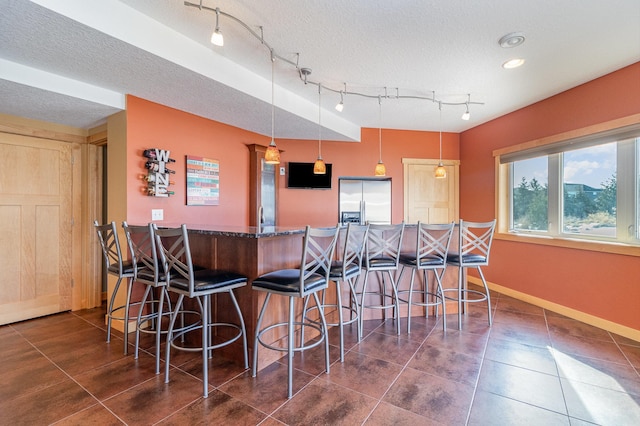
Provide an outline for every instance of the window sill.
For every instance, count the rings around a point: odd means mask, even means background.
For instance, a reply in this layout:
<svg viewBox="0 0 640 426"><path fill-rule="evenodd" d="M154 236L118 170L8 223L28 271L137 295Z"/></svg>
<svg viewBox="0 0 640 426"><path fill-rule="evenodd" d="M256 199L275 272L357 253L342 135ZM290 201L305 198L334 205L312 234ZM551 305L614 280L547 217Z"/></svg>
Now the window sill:
<svg viewBox="0 0 640 426"><path fill-rule="evenodd" d="M538 235L527 235L511 233L502 233L496 232L494 239L499 240L510 241L529 244L535 244L566 248L615 254L630 256L640 257L640 246L620 243L615 243L577 239L553 237Z"/></svg>

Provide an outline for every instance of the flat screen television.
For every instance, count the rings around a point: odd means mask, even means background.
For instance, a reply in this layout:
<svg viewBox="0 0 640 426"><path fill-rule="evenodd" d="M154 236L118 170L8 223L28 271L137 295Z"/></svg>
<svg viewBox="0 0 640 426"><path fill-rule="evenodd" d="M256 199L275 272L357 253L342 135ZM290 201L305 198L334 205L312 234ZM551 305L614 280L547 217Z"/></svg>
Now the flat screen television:
<svg viewBox="0 0 640 426"><path fill-rule="evenodd" d="M290 188L313 189L331 189L332 175L332 164L326 163L326 173L323 175L317 175L313 173L313 169L314 163L292 162L288 162L288 172L287 187Z"/></svg>

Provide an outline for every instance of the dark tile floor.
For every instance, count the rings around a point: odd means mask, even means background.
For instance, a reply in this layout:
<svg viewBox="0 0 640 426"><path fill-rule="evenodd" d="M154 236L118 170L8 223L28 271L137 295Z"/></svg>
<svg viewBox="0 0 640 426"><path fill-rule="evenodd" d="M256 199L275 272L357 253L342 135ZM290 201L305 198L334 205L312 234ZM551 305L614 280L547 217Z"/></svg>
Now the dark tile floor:
<svg viewBox="0 0 640 426"><path fill-rule="evenodd" d="M199 355L182 353L172 356L171 382L165 385L163 375L156 375L151 339L144 339L145 350L136 361L132 355L123 356L121 335L116 334L110 344L105 343L104 309L64 313L0 327L0 425L89 424L263 424L424 425L428 424L477 425L592 425L640 425L640 343L610 333L499 294L494 294L494 326L488 328L483 307L471 308L461 331L457 331L455 314L447 318L448 331L443 334L440 319L413 317L411 335L406 334L406 320L402 320L403 334L398 337L391 321L366 321L364 341L356 344L355 331L349 328L346 341L348 348L343 365L338 361L337 332L331 331L331 374L323 373L322 351L311 351L295 358L294 398L286 400L286 365L277 362L261 370L256 378L234 363L215 355L210 362L210 397L203 400Z"/></svg>

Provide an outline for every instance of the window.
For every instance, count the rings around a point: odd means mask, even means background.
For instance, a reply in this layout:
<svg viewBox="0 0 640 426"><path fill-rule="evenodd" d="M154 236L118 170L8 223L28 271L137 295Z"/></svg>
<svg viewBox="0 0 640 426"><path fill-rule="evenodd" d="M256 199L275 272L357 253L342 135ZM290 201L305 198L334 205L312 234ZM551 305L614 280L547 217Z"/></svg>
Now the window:
<svg viewBox="0 0 640 426"><path fill-rule="evenodd" d="M512 147L493 153L499 160L498 180L499 188L498 206L499 232L516 236L533 235L577 241L583 240L640 245L640 122L634 125L552 142L533 141L518 147Z"/></svg>
<svg viewBox="0 0 640 426"><path fill-rule="evenodd" d="M616 214L617 206L616 183L616 159L617 143L613 142L565 152L562 153L562 191L563 196L562 223L562 229L564 233L610 237L616 237Z"/></svg>

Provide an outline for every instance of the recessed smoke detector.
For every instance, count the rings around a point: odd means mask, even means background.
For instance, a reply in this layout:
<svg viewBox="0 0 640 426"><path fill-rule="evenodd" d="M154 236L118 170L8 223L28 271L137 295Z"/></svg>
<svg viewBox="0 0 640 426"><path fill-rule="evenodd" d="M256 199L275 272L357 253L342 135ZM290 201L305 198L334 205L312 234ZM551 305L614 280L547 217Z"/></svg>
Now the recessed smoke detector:
<svg viewBox="0 0 640 426"><path fill-rule="evenodd" d="M515 47L520 45L525 42L525 37L523 33L519 32L514 32L505 35L499 39L499 45L504 48L510 48Z"/></svg>

